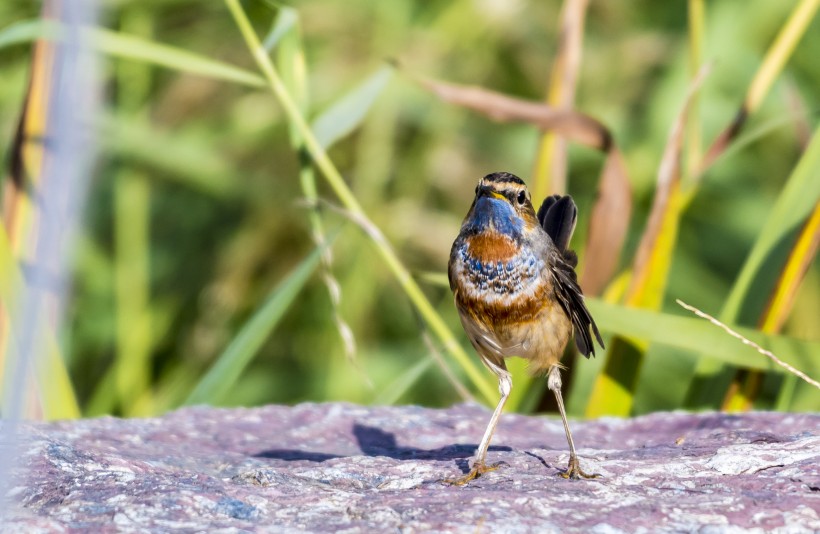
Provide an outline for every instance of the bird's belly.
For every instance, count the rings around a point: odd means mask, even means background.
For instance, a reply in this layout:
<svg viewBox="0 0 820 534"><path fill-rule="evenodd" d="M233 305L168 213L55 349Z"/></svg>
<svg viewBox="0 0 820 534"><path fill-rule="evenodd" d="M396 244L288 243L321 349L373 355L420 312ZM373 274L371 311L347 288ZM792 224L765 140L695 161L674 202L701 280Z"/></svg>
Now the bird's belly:
<svg viewBox="0 0 820 534"><path fill-rule="evenodd" d="M528 370L533 374L541 374L559 362L571 332L571 324L568 317L558 305L546 306L530 320L520 321L483 321L471 314L460 314L465 329L473 345L481 356L495 362L511 357L520 357L529 361Z"/></svg>
<svg viewBox="0 0 820 534"><path fill-rule="evenodd" d="M528 360L528 371L532 374L541 374L547 372L551 367L559 362L569 338L571 331L571 325L569 319L559 306L555 305L550 307L546 307L532 321L513 325L503 325L498 330L499 337L507 338L512 346L518 344L520 350L513 349L506 352L503 357L518 356Z"/></svg>
<svg viewBox="0 0 820 534"><path fill-rule="evenodd" d="M462 251L456 258L454 273L456 302L463 325L473 345L482 357L496 363L508 357L516 356L528 359L530 371L534 373L544 372L558 362L571 333L571 323L553 296L551 278L543 261L530 253L523 252L506 261L483 262Z"/></svg>

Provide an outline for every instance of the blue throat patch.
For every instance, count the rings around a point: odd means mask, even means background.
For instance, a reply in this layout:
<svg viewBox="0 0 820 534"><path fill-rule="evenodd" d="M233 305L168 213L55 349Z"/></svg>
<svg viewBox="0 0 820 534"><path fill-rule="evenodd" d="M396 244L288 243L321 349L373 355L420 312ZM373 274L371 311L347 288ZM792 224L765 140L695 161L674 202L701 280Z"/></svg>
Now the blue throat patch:
<svg viewBox="0 0 820 534"><path fill-rule="evenodd" d="M476 200L472 216L468 225L479 232L493 227L498 232L513 238L521 237L523 228L523 222L515 212L513 208L507 201L486 196L482 196Z"/></svg>

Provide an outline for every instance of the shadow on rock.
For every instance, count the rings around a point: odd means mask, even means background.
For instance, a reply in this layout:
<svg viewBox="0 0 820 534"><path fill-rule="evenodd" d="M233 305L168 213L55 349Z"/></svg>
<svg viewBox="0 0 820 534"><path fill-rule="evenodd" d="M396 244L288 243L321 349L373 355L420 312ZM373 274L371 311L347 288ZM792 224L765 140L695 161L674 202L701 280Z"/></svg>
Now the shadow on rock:
<svg viewBox="0 0 820 534"><path fill-rule="evenodd" d="M340 458L344 456L315 452L303 451L292 449L272 449L255 454L254 457L284 460L289 461L299 461L322 462L336 458Z"/></svg>
<svg viewBox="0 0 820 534"><path fill-rule="evenodd" d="M398 445L394 434L377 428L354 423L353 434L362 453L367 456L382 456L400 460L420 459L427 460L457 460L471 457L478 445L456 444L434 449L423 449ZM273 449L257 453L255 457L293 461L300 461L323 462L331 459L344 457L340 455L292 449ZM511 447L503 446L491 446L489 451L510 451Z"/></svg>

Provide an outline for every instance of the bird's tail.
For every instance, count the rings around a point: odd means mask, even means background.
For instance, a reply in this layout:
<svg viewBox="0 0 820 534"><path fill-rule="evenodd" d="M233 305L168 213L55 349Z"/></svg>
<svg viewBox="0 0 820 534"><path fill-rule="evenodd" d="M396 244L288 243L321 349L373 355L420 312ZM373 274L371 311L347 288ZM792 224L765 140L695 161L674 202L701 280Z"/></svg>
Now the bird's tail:
<svg viewBox="0 0 820 534"><path fill-rule="evenodd" d="M576 225L577 215L577 208L571 196L552 195L546 198L541 205L537 213L537 218L542 227L550 237L558 249L563 253L568 252L568 246Z"/></svg>

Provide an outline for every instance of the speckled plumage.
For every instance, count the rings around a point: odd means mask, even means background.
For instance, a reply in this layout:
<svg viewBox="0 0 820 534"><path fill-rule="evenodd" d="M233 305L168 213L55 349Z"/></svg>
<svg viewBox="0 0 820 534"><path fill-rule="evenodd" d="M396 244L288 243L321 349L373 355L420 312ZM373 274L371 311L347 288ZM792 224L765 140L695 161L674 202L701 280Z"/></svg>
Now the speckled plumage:
<svg viewBox="0 0 820 534"><path fill-rule="evenodd" d="M449 281L463 327L484 364L498 376L501 399L480 446L472 472L455 483L465 483L487 469L484 460L491 436L512 385L510 374L506 371L505 359L514 356L526 358L531 374L550 373L549 384L558 399L562 415L565 419L560 389L559 361L574 329L577 347L585 356L594 355L592 336L603 346L598 330L584 303L574 270L577 256L567 247L574 227L577 210L571 197L548 196L536 215L523 180L509 173L493 173L482 178L476 188L476 195L452 248L448 268ZM567 435L572 453L569 477L585 476L578 466L568 427Z"/></svg>
<svg viewBox="0 0 820 534"><path fill-rule="evenodd" d="M558 362L573 327L572 314L564 310L560 293L566 294L562 300L582 299L572 267L537 219L524 184L520 180L490 181L485 177L477 190L476 198L452 247L448 271L450 283L463 325L481 358L498 365L507 357L518 356L528 360L531 373L543 373ZM488 186L494 191L503 191L514 198L490 196ZM594 321L576 326L578 330L594 328ZM518 204L518 197L523 193L524 202Z"/></svg>

